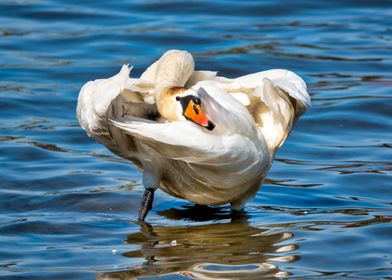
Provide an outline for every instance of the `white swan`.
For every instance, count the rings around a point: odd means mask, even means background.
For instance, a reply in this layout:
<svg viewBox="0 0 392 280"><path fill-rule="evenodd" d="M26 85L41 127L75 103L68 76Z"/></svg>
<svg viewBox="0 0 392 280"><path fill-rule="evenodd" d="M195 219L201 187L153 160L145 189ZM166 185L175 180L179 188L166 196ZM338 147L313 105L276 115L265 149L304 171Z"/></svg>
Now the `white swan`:
<svg viewBox="0 0 392 280"><path fill-rule="evenodd" d="M77 114L80 124L89 134L117 155L133 161L143 172L143 184L145 189L139 214L139 220L144 220L147 213L151 209L154 191L159 187L171 195L204 205L219 205L229 203L233 209L242 209L245 203L254 196L271 165L276 149L281 146L288 135L294 123L311 103L304 81L294 73L286 70L271 70L248 75L234 79L217 76L216 72L206 71L195 71L193 57L185 51L172 50L167 52L144 72L139 79L129 78L131 68L124 65L119 73L111 78L92 81L85 84L80 91L77 108Z"/></svg>

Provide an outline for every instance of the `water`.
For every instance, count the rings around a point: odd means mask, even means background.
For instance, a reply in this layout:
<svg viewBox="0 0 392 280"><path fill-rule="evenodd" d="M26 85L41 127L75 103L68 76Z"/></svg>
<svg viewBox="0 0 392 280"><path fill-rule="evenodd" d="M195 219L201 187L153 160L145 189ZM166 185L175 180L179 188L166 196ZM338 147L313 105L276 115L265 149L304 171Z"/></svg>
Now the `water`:
<svg viewBox="0 0 392 280"><path fill-rule="evenodd" d="M98 1L4 0L0 2L0 202L0 276L4 279L188 279L258 279L262 277L329 278L392 278L392 209L391 205L392 137L392 5L387 1L300 1L236 1L115 1L105 4ZM142 191L141 175L132 164L113 155L86 135L76 121L75 110L78 91L87 80L112 76L125 62L133 65L137 76L155 59L169 48L187 49L194 54L198 69L218 70L221 75L232 77L273 68L287 68L301 75L308 84L314 105L298 123L283 147L278 152L266 183L246 208L246 216L231 217L228 207L203 208L158 192L153 209L148 218L151 226L136 224L137 210Z"/></svg>

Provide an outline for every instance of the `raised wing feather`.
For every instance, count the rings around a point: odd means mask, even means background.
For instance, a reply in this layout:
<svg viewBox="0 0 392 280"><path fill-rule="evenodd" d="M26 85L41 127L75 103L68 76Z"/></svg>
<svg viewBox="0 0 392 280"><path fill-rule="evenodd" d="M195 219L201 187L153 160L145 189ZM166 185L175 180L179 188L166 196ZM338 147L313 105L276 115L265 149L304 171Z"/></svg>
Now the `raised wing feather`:
<svg viewBox="0 0 392 280"><path fill-rule="evenodd" d="M130 115L147 118L158 118L159 116L155 104L144 102L153 91L138 79L130 79L129 75L132 68L124 65L118 74L108 79L100 79L88 82L82 88L79 95L77 109L77 116L81 126L90 135L113 152L131 160L137 153L137 148L133 139L128 135L107 121L110 118L114 119L126 115Z"/></svg>
<svg viewBox="0 0 392 280"><path fill-rule="evenodd" d="M248 109L253 118L266 141L270 151L273 152L282 145L290 132L293 125L300 115L302 115L311 104L310 96L307 92L306 85L302 79L291 71L278 69L265 71L248 75L235 79L229 80L225 80L225 88L227 92L231 94Z"/></svg>

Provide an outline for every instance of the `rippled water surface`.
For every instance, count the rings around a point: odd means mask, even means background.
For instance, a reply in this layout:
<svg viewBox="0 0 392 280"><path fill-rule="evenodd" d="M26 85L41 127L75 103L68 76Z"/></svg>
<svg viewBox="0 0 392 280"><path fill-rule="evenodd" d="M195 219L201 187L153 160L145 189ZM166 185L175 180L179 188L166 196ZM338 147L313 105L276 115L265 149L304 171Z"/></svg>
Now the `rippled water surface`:
<svg viewBox="0 0 392 280"><path fill-rule="evenodd" d="M392 6L390 1L117 1L105 3L98 1L2 0L0 7L0 277L8 279L259 279L263 277L326 278L350 277L371 279L392 277L392 177L392 94ZM132 164L112 154L85 134L76 121L75 112L78 91L87 80L112 76L125 62L135 66L133 74L137 75L169 48L187 49L194 55L199 69L217 70L222 75L231 77L273 68L287 68L301 75L307 83L314 105L300 120L285 144L278 152L266 183L247 206L245 215L231 217L229 207L199 207L157 191L153 210L149 216L150 226L136 224L137 210L142 191L141 175Z"/></svg>

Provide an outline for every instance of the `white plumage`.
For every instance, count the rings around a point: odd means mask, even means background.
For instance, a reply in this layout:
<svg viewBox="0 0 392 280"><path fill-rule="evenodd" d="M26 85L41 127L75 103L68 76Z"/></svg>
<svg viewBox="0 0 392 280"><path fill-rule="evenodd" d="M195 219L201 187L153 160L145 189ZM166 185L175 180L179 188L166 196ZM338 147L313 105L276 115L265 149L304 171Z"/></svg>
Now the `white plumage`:
<svg viewBox="0 0 392 280"><path fill-rule="evenodd" d="M194 71L193 57L188 52L173 50L167 52L137 79L129 77L131 69L125 64L119 73L111 78L92 81L85 84L79 94L77 113L80 124L88 134L96 139L114 153L133 161L143 172L143 184L146 189L155 189L159 187L169 194L203 205L217 205L230 203L234 209L241 209L248 200L254 196L271 165L274 153L282 144L288 135L294 123L311 103L304 81L294 73L286 70L272 70L256 73L233 79L217 76L216 72L206 71ZM176 99L177 96L181 98L189 95L202 101L200 109L215 126L211 131L185 117L184 109Z"/></svg>

